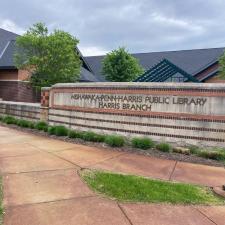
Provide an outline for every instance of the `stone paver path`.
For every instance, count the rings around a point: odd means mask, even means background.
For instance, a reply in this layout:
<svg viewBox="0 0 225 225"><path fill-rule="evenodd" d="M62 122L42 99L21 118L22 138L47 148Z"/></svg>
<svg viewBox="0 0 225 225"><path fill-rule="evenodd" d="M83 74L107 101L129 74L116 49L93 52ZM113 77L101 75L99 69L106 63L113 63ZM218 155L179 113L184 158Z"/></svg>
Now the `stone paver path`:
<svg viewBox="0 0 225 225"><path fill-rule="evenodd" d="M114 151L74 144L21 132L4 127L0 127L0 173L3 178L4 206L5 210L4 219L4 225L123 225L123 224L134 225L225 225L225 206L219 206L209 207L205 206L175 206L166 204L120 203L98 196L89 189L80 179L78 171L82 168L93 168L138 175L167 180L174 180L210 186L220 186L225 183L225 169L221 168L178 162L139 155Z"/></svg>

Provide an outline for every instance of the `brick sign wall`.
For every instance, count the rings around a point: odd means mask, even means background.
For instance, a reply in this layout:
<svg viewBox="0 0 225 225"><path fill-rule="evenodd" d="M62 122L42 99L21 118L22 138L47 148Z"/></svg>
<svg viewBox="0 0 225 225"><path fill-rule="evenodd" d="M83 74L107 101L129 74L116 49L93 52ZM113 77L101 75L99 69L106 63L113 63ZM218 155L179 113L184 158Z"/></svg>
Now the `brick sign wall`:
<svg viewBox="0 0 225 225"><path fill-rule="evenodd" d="M80 83L78 84L58 84L52 87L49 91L49 120L50 124L62 124L73 129L86 130L91 130L101 133L116 133L129 136L148 136L155 140L180 143L224 146L225 139L225 84L192 84L154 83Z"/></svg>
<svg viewBox="0 0 225 225"><path fill-rule="evenodd" d="M40 119L40 104L38 103L34 103L16 102L4 101L0 101L0 116L12 116L17 118L31 121L39 121Z"/></svg>

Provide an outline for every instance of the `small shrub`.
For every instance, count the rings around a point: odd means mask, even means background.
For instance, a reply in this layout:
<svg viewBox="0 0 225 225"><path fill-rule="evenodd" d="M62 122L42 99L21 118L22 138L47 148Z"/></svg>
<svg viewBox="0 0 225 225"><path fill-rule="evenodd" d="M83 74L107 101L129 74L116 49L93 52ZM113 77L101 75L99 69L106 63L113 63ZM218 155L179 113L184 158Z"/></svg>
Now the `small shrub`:
<svg viewBox="0 0 225 225"><path fill-rule="evenodd" d="M3 122L7 124L17 124L17 119L11 116L6 116L3 118Z"/></svg>
<svg viewBox="0 0 225 225"><path fill-rule="evenodd" d="M104 142L106 138L106 135L100 134L96 134L95 137L95 142Z"/></svg>
<svg viewBox="0 0 225 225"><path fill-rule="evenodd" d="M200 151L199 147L195 146L190 146L189 149L191 154L198 154L199 150Z"/></svg>
<svg viewBox="0 0 225 225"><path fill-rule="evenodd" d="M132 139L132 147L137 148L143 149L146 150L152 148L154 146L154 142L149 138L145 137L142 138L136 137Z"/></svg>
<svg viewBox="0 0 225 225"><path fill-rule="evenodd" d="M52 126L48 127L48 133L51 135L55 135L56 129L56 127L55 126Z"/></svg>
<svg viewBox="0 0 225 225"><path fill-rule="evenodd" d="M30 129L34 129L35 127L35 123L31 121L29 121L29 127Z"/></svg>
<svg viewBox="0 0 225 225"><path fill-rule="evenodd" d="M156 145L156 149L160 150L158 151L166 152L170 152L172 148L171 147L168 143L161 143Z"/></svg>
<svg viewBox="0 0 225 225"><path fill-rule="evenodd" d="M82 138L83 136L83 132L82 131L78 131L70 130L68 133L69 138Z"/></svg>
<svg viewBox="0 0 225 225"><path fill-rule="evenodd" d="M40 121L35 124L35 129L42 130L46 132L48 131L48 124L47 123L43 121Z"/></svg>
<svg viewBox="0 0 225 225"><path fill-rule="evenodd" d="M58 136L67 136L68 134L68 129L66 127L62 126L55 126L55 135Z"/></svg>
<svg viewBox="0 0 225 225"><path fill-rule="evenodd" d="M18 120L17 123L17 125L21 127L28 128L30 127L30 121L25 120L21 119L23 120Z"/></svg>
<svg viewBox="0 0 225 225"><path fill-rule="evenodd" d="M175 147L171 150L175 153L177 153L186 155L190 155L191 153L189 148L181 147Z"/></svg>
<svg viewBox="0 0 225 225"><path fill-rule="evenodd" d="M91 131L86 131L88 132L83 132L82 139L86 141L93 141L95 137L95 133Z"/></svg>
<svg viewBox="0 0 225 225"><path fill-rule="evenodd" d="M198 156L209 159L216 160L225 160L225 151L221 150L202 150L198 152Z"/></svg>
<svg viewBox="0 0 225 225"><path fill-rule="evenodd" d="M91 131L86 131L88 132L83 132L82 137L82 139L86 141L99 142L104 142L105 138L105 135L97 134Z"/></svg>
<svg viewBox="0 0 225 225"><path fill-rule="evenodd" d="M105 143L112 147L121 147L125 144L125 140L123 136L115 135L108 135L107 137L106 135L105 142Z"/></svg>

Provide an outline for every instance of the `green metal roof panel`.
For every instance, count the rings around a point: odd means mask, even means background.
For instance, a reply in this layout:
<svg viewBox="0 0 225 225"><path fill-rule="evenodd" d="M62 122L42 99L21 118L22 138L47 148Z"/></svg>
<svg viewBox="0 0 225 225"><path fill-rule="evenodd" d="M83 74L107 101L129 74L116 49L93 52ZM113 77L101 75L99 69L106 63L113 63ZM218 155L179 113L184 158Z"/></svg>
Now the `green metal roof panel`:
<svg viewBox="0 0 225 225"><path fill-rule="evenodd" d="M179 73L184 76L187 80L188 81L197 82L201 82L185 71L168 60L167 59L163 59L162 61L155 65L140 76L136 79L135 78L134 82L163 82L177 73Z"/></svg>

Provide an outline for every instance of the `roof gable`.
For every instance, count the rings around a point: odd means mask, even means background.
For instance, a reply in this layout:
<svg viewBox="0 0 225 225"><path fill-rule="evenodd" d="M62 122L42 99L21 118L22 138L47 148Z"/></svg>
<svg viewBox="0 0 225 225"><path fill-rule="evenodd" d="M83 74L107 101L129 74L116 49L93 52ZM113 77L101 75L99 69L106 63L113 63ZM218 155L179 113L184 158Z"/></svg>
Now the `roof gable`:
<svg viewBox="0 0 225 225"><path fill-rule="evenodd" d="M199 82L198 80L188 73L177 66L173 64L173 63L166 59L163 59L162 61L148 70L142 75L137 78L134 82L164 82L169 79L168 78L172 77L176 74L178 73L182 75L186 78L187 81L198 82Z"/></svg>
<svg viewBox="0 0 225 225"><path fill-rule="evenodd" d="M219 58L223 55L225 48L212 48L208 49L203 49L185 50L177 51L157 52L143 53L131 54L136 58L137 58L142 66L147 70L151 68L155 65L157 64L164 59L167 59L174 64L188 73L192 75L194 75L198 72L202 70L208 65L214 61L218 61ZM94 73L100 76L101 76L102 61L105 56L88 56L90 57L85 57L91 68Z"/></svg>
<svg viewBox="0 0 225 225"><path fill-rule="evenodd" d="M14 33L8 31L0 28L0 56L2 52L5 48L5 47L9 41L14 40L15 40L18 35Z"/></svg>

